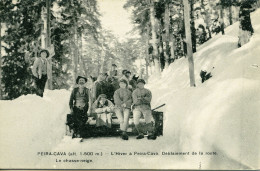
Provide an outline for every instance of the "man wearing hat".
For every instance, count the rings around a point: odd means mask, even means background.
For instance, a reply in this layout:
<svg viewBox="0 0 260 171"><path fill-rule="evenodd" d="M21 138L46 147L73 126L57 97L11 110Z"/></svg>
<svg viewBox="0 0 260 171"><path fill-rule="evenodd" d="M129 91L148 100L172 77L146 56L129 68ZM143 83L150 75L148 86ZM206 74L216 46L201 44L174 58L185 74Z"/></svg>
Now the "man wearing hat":
<svg viewBox="0 0 260 171"><path fill-rule="evenodd" d="M40 57L35 60L32 68L32 72L35 80L36 90L36 94L39 96L43 97L44 90L47 80L51 75L50 70L51 64L50 66L49 55L49 51L44 49L40 51Z"/></svg>
<svg viewBox="0 0 260 171"><path fill-rule="evenodd" d="M152 97L151 91L145 88L144 89L145 81L142 79L138 79L137 82L137 88L133 91L132 95L133 101L133 118L135 126L139 134L139 135L135 138L140 139L144 138L144 134L143 134L141 125L139 124L141 116L142 115L144 116L146 127L149 133L147 138L150 139L156 139L156 137L154 133L153 123L154 121L152 116L151 105L150 105Z"/></svg>
<svg viewBox="0 0 260 171"><path fill-rule="evenodd" d="M89 107L88 102L89 104L89 91L85 86L86 81L87 83L87 78L80 76L78 76L76 80L76 83L77 85L73 90L70 97L69 104L70 108L73 118L74 126L73 130L74 132L72 138L79 137L83 136L82 135L84 126L88 118L87 112Z"/></svg>

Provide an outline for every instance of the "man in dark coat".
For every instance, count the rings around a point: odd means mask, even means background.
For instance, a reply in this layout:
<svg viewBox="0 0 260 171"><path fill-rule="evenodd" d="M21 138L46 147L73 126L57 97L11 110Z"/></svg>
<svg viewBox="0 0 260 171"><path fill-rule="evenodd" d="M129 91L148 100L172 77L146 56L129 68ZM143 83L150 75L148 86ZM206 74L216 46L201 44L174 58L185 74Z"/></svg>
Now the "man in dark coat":
<svg viewBox="0 0 260 171"><path fill-rule="evenodd" d="M82 137L83 129L85 125L88 118L87 112L89 107L89 91L85 86L86 81L87 83L87 78L79 76L78 76L76 80L77 87L74 88L72 92L70 97L69 104L72 116L73 124L73 133L74 131L72 138L78 137Z"/></svg>

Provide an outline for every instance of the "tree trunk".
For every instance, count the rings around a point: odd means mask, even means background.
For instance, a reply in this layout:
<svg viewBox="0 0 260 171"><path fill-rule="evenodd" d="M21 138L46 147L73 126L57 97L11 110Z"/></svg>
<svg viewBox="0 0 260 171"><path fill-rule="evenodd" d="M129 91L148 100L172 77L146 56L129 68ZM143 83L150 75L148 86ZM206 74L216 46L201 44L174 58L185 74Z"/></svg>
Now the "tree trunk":
<svg viewBox="0 0 260 171"><path fill-rule="evenodd" d="M169 58L169 35L170 37L169 30L169 18L170 16L169 5L168 1L166 1L165 8L165 18L164 16L165 22L166 38L165 43L166 41L165 47L166 45L164 53L165 59L165 66L166 70L168 68L170 59Z"/></svg>
<svg viewBox="0 0 260 171"><path fill-rule="evenodd" d="M47 17L47 27L46 34L47 32L46 39L46 46L48 49L51 45L51 38L50 23L50 0L46 0ZM48 81L47 85L50 90L54 89L53 88L52 81L53 83L52 72L52 58L50 61L50 72L51 74L49 78L48 77Z"/></svg>
<svg viewBox="0 0 260 171"><path fill-rule="evenodd" d="M195 87L195 83L194 68L193 54L192 49L192 44L190 26L190 12L188 0L183 0L184 10L185 29L186 38L187 50L187 54L189 65L189 71L190 81L190 85L191 87Z"/></svg>
<svg viewBox="0 0 260 171"><path fill-rule="evenodd" d="M84 75L87 76L87 71L85 63L83 59L83 44L82 46L83 38L82 33L80 33L80 58L81 64L80 62L82 70L84 71Z"/></svg>
<svg viewBox="0 0 260 171"><path fill-rule="evenodd" d="M76 25L77 27L76 23L74 27L73 30L74 28L73 42L74 46L73 53L74 69L74 80L76 84L76 79L78 75L78 57L77 42L77 29Z"/></svg>
<svg viewBox="0 0 260 171"><path fill-rule="evenodd" d="M170 37L170 44L169 42L171 57L174 61L175 60L175 56L174 52L175 48L174 45L175 47L175 38L173 34L171 34ZM170 65L170 60L169 63Z"/></svg>
<svg viewBox="0 0 260 171"><path fill-rule="evenodd" d="M209 28L210 27L209 24L209 15L208 10L206 10L204 2L204 0L201 0L201 7L203 10L205 14L205 18L204 21L206 25L206 28L204 29L208 30L208 35L210 36L206 38L207 40L211 38L211 32Z"/></svg>
<svg viewBox="0 0 260 171"><path fill-rule="evenodd" d="M231 26L233 23L232 17L233 19L232 14L232 5L230 5L229 8L229 22Z"/></svg>
<svg viewBox="0 0 260 171"><path fill-rule="evenodd" d="M193 7L194 5L193 0L191 0L190 7L190 11L191 25L191 29L192 47L193 52L196 52L196 33L195 24L194 15L194 11Z"/></svg>
<svg viewBox="0 0 260 171"><path fill-rule="evenodd" d="M220 18L221 27L222 35L226 34L225 33L224 28L224 16L223 11L223 7L221 4L220 9L220 16L221 20Z"/></svg>
<svg viewBox="0 0 260 171"><path fill-rule="evenodd" d="M155 15L154 4L154 0L151 0L150 7L150 19L151 25L152 39L153 53L154 67L155 67L154 69L155 73L153 73L157 76L160 76L160 64L157 44L157 36L155 28Z"/></svg>
<svg viewBox="0 0 260 171"><path fill-rule="evenodd" d="M101 60L100 73L104 73L105 69L104 71L105 59L105 53L104 48L102 43L101 56Z"/></svg>
<svg viewBox="0 0 260 171"><path fill-rule="evenodd" d="M160 71L162 71L164 69L165 63L164 49L163 45L164 47L163 43L164 44L163 40L161 35L160 34L160 38L159 41L160 39L159 45L159 49L158 47L159 51L159 61Z"/></svg>
<svg viewBox="0 0 260 171"><path fill-rule="evenodd" d="M147 44L146 51L146 55L145 59L146 63L146 81L148 81L149 75L148 74L149 60L149 40L150 38L149 33L150 31L149 24L147 24L147 31L146 35L147 33L146 37L147 41L146 39L146 46Z"/></svg>

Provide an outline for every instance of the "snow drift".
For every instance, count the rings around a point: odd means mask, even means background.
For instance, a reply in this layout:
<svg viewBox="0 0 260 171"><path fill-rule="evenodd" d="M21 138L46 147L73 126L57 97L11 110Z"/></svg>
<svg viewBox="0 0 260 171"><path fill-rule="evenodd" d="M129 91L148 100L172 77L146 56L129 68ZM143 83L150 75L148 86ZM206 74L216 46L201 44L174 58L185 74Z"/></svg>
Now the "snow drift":
<svg viewBox="0 0 260 171"><path fill-rule="evenodd" d="M151 88L153 93L154 99L153 103L157 105L162 102L166 102L165 117L165 137L172 137L172 141L177 141L181 150L188 149L206 149L219 152L218 154L230 161L225 167L222 162L217 162L217 157L213 157L206 168L224 168L232 169L259 168L260 158L259 159L260 152L259 145L260 129L259 125L260 121L260 60L259 56L260 48L260 24L257 16L260 16L259 10L253 14L252 22L255 32L249 43L240 48L237 48L238 22L226 29L226 35L218 35L201 46L194 55L196 86L195 88L189 87L188 63L187 59L180 59L170 65L170 67L162 73L161 79L157 80L150 80L149 88ZM206 70L212 73L213 77L201 84L200 70Z"/></svg>
<svg viewBox="0 0 260 171"><path fill-rule="evenodd" d="M197 52L194 56L196 83L196 87L189 87L188 62L185 58L179 59L170 65L168 69L163 72L160 79L150 79L147 87L151 89L153 94L152 106L155 107L166 102L164 109L164 136L159 138L155 141L142 140L138 141L134 138L130 137L129 141L123 141L117 138L91 138L80 144L77 139L73 140L69 137L64 137L66 116L68 110L69 91L64 90L46 91L43 98L32 95L22 96L12 101L0 101L0 118L1 122L0 137L0 153L5 155L0 155L0 168L7 168L92 168L122 168L185 169L254 169L259 168L260 158L259 140L260 130L259 126L260 102L260 60L259 56L260 48L260 23L258 19L260 15L260 9L252 14L252 22L255 32L249 43L237 49L238 22L226 29L226 35L218 35L199 47ZM76 163L55 163L56 156L40 156L36 153L49 151L93 151L104 152L104 157L92 156L93 163L84 164ZM139 152L184 152L197 152L197 155L171 156L154 155L120 156L108 155L112 152ZM199 74L201 70L211 71L213 77L202 84ZM204 155L198 155L201 151Z"/></svg>
<svg viewBox="0 0 260 171"><path fill-rule="evenodd" d="M0 137L0 168L28 168L28 166L34 166L37 162L37 152L42 150L46 151L50 150L62 140L65 130L65 114L69 109L68 104L69 92L65 90L57 90L53 91L45 91L44 98L34 95L23 96L11 101L0 101L0 118L1 122Z"/></svg>

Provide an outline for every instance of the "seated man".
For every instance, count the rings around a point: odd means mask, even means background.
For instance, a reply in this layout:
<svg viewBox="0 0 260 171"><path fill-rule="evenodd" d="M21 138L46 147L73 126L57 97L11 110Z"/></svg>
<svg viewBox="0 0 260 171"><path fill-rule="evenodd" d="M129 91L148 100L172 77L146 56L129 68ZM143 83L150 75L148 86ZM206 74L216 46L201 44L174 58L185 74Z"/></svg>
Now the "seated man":
<svg viewBox="0 0 260 171"><path fill-rule="evenodd" d="M112 122L111 112L113 112L114 107L113 103L109 100L108 100L106 95L104 94L100 94L102 95L99 95L98 99L94 102L93 106L93 110L96 114L97 112L96 122L96 126L98 127L107 126L105 127L111 128Z"/></svg>
<svg viewBox="0 0 260 171"><path fill-rule="evenodd" d="M141 115L143 115L145 120L147 131L149 132L148 137L148 139L156 139L155 132L154 134L154 129L153 125L154 121L152 115L151 107L150 104L152 97L151 91L145 88L144 89L145 81L142 79L138 79L137 82L137 88L133 91L132 95L133 101L133 117L134 123L139 135L135 138L140 139L144 138L144 135L141 129L143 129L142 128L139 123L140 121Z"/></svg>
<svg viewBox="0 0 260 171"><path fill-rule="evenodd" d="M124 140L128 140L128 136L126 132L128 127L131 107L132 102L131 91L127 89L127 85L128 85L126 80L122 79L119 84L120 88L115 91L114 95L115 109L115 113L120 123L120 129L122 132L122 136L120 137Z"/></svg>
<svg viewBox="0 0 260 171"><path fill-rule="evenodd" d="M84 129L85 124L88 119L88 117L87 113L89 105L88 106L89 98L89 91L85 86L86 81L87 83L87 78L80 76L78 76L76 80L77 87L74 88L71 94L69 104L72 116L73 124L73 134L72 138L81 137Z"/></svg>

